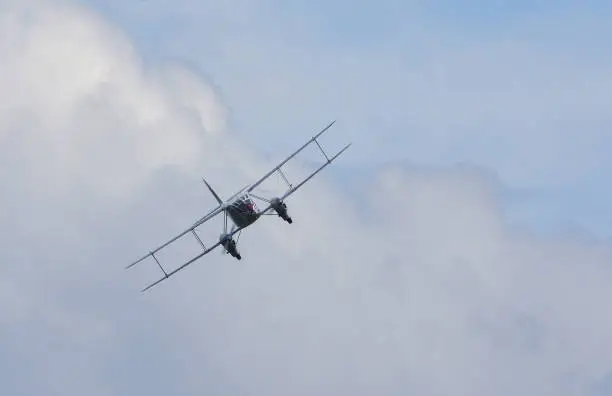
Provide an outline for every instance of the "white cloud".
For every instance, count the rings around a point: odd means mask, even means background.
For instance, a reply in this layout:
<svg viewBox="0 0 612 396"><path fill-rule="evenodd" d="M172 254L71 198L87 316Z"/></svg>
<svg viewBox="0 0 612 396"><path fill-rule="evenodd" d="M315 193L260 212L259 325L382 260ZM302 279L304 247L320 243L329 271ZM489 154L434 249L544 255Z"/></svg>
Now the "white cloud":
<svg viewBox="0 0 612 396"><path fill-rule="evenodd" d="M363 210L373 218L366 222L348 198L316 182L290 204L296 222L290 227L279 221L264 222L241 238L244 261L222 263L213 256L154 291L150 298L173 312L174 323L186 324L193 361L212 361L226 383L205 376L199 386L226 384L219 393L231 393L246 389L248 394L393 394L411 392L422 394L588 394L588 387L608 372L608 341L612 323L595 308L608 298L611 251L606 247L575 240L543 239L504 227L490 183L474 171L430 172L394 170L382 175L370 185L376 192ZM197 367L191 373L193 382L203 374Z"/></svg>
<svg viewBox="0 0 612 396"><path fill-rule="evenodd" d="M471 169L435 172L389 169L363 182L366 205L358 206L354 198L331 186L323 174L298 193L288 205L295 222L290 226L271 216L241 236L242 262L213 254L141 297L139 278L123 271L123 265L190 222L212 202L195 177L202 172L226 196L269 164L230 134L222 134L226 113L211 89L198 76L178 68L146 69L127 39L94 16L73 6L36 6L25 20L18 6L1 17L0 83L7 84L0 106L0 130L5 188L0 215L3 226L0 280L1 366L13 368L6 394L90 395L149 394L340 394L371 395L408 394L585 395L608 375L612 325L601 308L610 297L610 247L579 239L544 239L504 226L496 198L495 181ZM59 192L63 200L49 199Z"/></svg>
<svg viewBox="0 0 612 396"><path fill-rule="evenodd" d="M100 193L124 191L131 185L140 182L147 173L166 165L193 167L205 152L204 137L224 129L225 111L211 88L184 70L170 69L147 69L127 39L95 15L77 7L43 3L33 8L15 6L2 15L2 41L0 45L4 60L0 66L0 75L3 92L0 113L0 136L11 143L20 152L29 176L47 188L62 191L77 182Z"/></svg>
<svg viewBox="0 0 612 396"><path fill-rule="evenodd" d="M225 109L210 86L188 71L173 66L147 67L123 34L89 11L66 2L12 2L4 5L0 18L0 139L3 190L0 215L2 221L1 286L0 322L3 328L1 365L11 367L13 385L3 391L9 394L70 394L108 395L121 379L118 372L110 383L106 378L109 362L105 357L117 355L118 342L126 335L122 319L125 312L107 277L117 280L123 266L107 253L99 255L97 250L118 243L127 233L106 234L102 224L109 224L109 207L125 205L126 199L144 186L152 175L169 167L180 172L199 172L214 151L215 137L224 130Z"/></svg>

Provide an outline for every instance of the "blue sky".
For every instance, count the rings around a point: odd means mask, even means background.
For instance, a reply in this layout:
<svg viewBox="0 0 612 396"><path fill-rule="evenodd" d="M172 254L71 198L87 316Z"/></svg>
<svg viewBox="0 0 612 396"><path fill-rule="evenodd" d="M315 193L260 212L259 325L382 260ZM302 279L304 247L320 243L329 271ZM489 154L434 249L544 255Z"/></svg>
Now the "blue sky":
<svg viewBox="0 0 612 396"><path fill-rule="evenodd" d="M610 40L609 5L602 2L539 1L497 2L408 1L360 2L242 1L223 4L155 1L130 3L88 2L132 37L139 50L152 62L166 59L183 63L196 70L220 90L231 112L231 128L267 153L279 155L293 147L299 139L336 116L342 129L336 136L350 135L356 141L351 169L374 167L391 161L436 166L449 166L466 161L497 172L508 191L503 195L511 221L525 222L539 230L582 228L603 237L612 236L610 201L612 190L605 181L612 168L606 148L612 141L608 129L612 124L606 109L610 56L605 54ZM419 104L424 89L435 92ZM535 132L537 136L534 148L526 136ZM419 116L422 111L431 111L428 121ZM492 79L498 66L502 82ZM477 71L479 56L487 63ZM361 81L369 78L380 79L380 83ZM479 77L479 73L492 73L491 77ZM564 79L575 79L564 86Z"/></svg>

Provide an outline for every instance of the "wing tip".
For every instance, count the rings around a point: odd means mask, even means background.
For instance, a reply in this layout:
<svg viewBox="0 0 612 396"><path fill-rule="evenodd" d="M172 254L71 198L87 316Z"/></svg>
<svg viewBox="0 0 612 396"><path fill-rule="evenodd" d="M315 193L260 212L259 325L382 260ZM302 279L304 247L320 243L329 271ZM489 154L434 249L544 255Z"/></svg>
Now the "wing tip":
<svg viewBox="0 0 612 396"><path fill-rule="evenodd" d="M147 258L152 254L150 253L149 253L138 260L124 267L125 270L129 269L133 267L137 264L141 262Z"/></svg>
<svg viewBox="0 0 612 396"><path fill-rule="evenodd" d="M330 162L334 160L340 156L343 153L350 147L351 147L353 143L351 142L345 146L335 155L330 159Z"/></svg>

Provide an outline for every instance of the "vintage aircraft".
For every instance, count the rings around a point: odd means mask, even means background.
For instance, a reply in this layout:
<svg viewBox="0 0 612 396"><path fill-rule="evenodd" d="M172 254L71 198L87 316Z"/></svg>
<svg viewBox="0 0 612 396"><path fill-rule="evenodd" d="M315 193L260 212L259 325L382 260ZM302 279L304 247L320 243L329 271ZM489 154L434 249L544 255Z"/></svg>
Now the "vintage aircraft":
<svg viewBox="0 0 612 396"><path fill-rule="evenodd" d="M130 268L152 256L163 273L163 277L146 287L142 291L146 290L166 279L210 252L219 246L236 259L240 260L241 256L237 248L237 241L232 237L254 223L263 215L276 214L291 225L293 219L289 216L285 200L351 146L351 142L332 157L328 156L319 143L317 139L336 122L332 122L279 164L254 183L243 188L224 202L205 179L202 179L219 205L197 221L189 228L126 267ZM202 247L202 251L194 257L173 271L167 273L155 254L164 248L188 233L192 234ZM324 163L295 186L290 183L281 169L285 164L312 143L317 145L325 159ZM196 228L222 213L224 217L224 229L218 240L214 245L207 248L196 231ZM275 173L278 173L288 185L288 190L280 197L267 198L254 194L253 190ZM259 210L255 204L253 198L265 202L265 209ZM234 224L228 232L228 216Z"/></svg>

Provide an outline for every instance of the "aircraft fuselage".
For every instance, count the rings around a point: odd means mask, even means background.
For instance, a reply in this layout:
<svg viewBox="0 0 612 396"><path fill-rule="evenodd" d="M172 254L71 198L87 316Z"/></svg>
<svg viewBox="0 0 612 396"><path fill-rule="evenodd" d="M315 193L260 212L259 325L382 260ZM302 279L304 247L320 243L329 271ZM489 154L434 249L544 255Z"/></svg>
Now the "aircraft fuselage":
<svg viewBox="0 0 612 396"><path fill-rule="evenodd" d="M229 216L238 228L244 228L252 224L259 219L261 215L252 199L246 194L239 197L226 207L226 211Z"/></svg>

